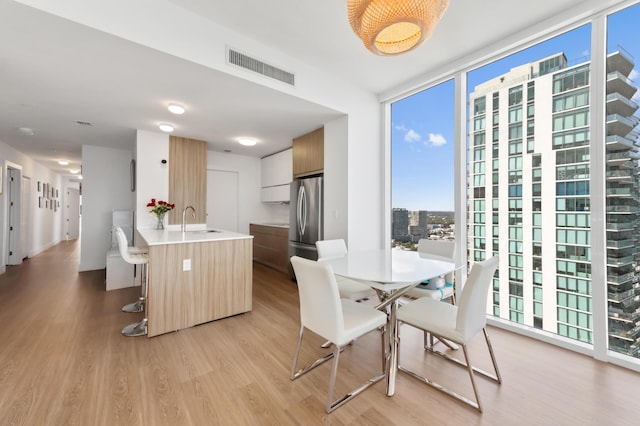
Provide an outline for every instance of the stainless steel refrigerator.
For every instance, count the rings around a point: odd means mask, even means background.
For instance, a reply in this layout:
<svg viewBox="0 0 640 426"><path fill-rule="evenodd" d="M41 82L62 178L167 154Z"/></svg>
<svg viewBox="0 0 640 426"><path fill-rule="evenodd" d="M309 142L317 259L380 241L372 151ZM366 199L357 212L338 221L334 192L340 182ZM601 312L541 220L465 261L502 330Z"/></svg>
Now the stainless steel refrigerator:
<svg viewBox="0 0 640 426"><path fill-rule="evenodd" d="M289 257L294 256L298 256L314 260L317 260L317 251L315 246L315 242L323 238L323 178L320 176L295 180L291 183L290 190L290 212L289 235Z"/></svg>

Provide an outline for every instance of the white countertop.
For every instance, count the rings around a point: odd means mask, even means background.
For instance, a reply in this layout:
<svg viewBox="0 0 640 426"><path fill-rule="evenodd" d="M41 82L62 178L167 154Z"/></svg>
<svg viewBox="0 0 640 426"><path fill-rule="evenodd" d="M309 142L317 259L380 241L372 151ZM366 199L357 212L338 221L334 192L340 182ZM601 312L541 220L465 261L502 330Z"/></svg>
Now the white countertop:
<svg viewBox="0 0 640 426"><path fill-rule="evenodd" d="M224 230L215 230L219 232L204 232L207 230L202 228L196 229L187 227L188 231L184 233L180 231L179 227L174 229L170 228L163 230L150 229L146 228L136 229L149 246L158 245L187 243L208 242L253 238L253 236Z"/></svg>

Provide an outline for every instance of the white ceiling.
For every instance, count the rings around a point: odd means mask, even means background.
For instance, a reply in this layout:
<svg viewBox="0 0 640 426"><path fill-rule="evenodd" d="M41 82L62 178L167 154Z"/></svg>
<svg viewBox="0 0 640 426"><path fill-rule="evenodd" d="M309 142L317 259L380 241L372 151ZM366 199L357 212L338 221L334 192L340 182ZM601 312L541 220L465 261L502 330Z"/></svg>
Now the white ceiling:
<svg viewBox="0 0 640 426"><path fill-rule="evenodd" d="M179 99L190 107L182 118L176 135L206 140L210 149L260 157L286 148L293 137L310 131L342 114L331 109L125 40L49 14L10 0L0 0L0 140L60 173L68 174L68 168L79 168L82 144L133 149L136 129L157 131L157 123L176 119L168 111L158 110L158 105L169 99ZM451 64L554 17L584 14L602 3L617 3L621 0L537 0L533 2L506 0L454 0L430 39L413 52L393 57L378 57L367 51L351 30L346 15L346 0L233 0L166 0L187 10L276 49L286 55L349 81L378 95ZM233 138L243 135L253 135L262 142L252 149L239 146ZM19 127L33 128L35 136L20 134ZM71 166L61 167L54 162L59 159L71 160ZM91 122L93 126L80 126L75 121Z"/></svg>

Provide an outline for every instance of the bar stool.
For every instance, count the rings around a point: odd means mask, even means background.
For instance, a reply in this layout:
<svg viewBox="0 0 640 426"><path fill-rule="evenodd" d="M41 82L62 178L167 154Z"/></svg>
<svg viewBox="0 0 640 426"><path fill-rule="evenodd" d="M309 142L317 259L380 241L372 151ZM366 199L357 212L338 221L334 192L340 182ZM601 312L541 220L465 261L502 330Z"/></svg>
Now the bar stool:
<svg viewBox="0 0 640 426"><path fill-rule="evenodd" d="M141 295L137 301L128 304L122 307L122 312L134 313L143 312L146 298L145 286L146 282L144 274L145 274L145 265L142 263L141 270L141 286L142 288ZM124 247L130 255L137 255L141 254L146 255L148 254L148 249L134 246L128 246L125 235ZM118 230L120 230L124 236L124 232L120 226L113 226L112 230L116 236L121 257L128 263L133 263L128 261L127 261L121 251L123 247L119 238L118 237Z"/></svg>
<svg viewBox="0 0 640 426"><path fill-rule="evenodd" d="M130 264L141 265L141 281L142 292L138 301L125 306L121 309L126 312L143 312L146 304L146 267L148 263L148 254L142 250L137 248L130 249L128 245L126 237L123 231L118 225L114 227L118 243L120 254L124 261ZM123 335L132 337L146 335L147 333L147 318L145 317L140 321L127 325L122 331Z"/></svg>

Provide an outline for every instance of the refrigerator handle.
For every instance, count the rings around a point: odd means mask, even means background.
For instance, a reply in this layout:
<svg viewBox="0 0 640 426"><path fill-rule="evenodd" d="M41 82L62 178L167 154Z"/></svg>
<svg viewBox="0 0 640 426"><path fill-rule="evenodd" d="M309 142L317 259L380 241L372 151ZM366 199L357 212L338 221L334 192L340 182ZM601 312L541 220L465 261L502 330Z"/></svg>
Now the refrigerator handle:
<svg viewBox="0 0 640 426"><path fill-rule="evenodd" d="M304 186L302 186L301 197L302 202L301 205L301 236L304 236L306 232L307 214L307 199L306 190Z"/></svg>
<svg viewBox="0 0 640 426"><path fill-rule="evenodd" d="M296 210L296 214L297 218L296 223L300 236L304 235L304 231L305 225L303 216L304 194L304 187L302 184L298 189L298 196Z"/></svg>

